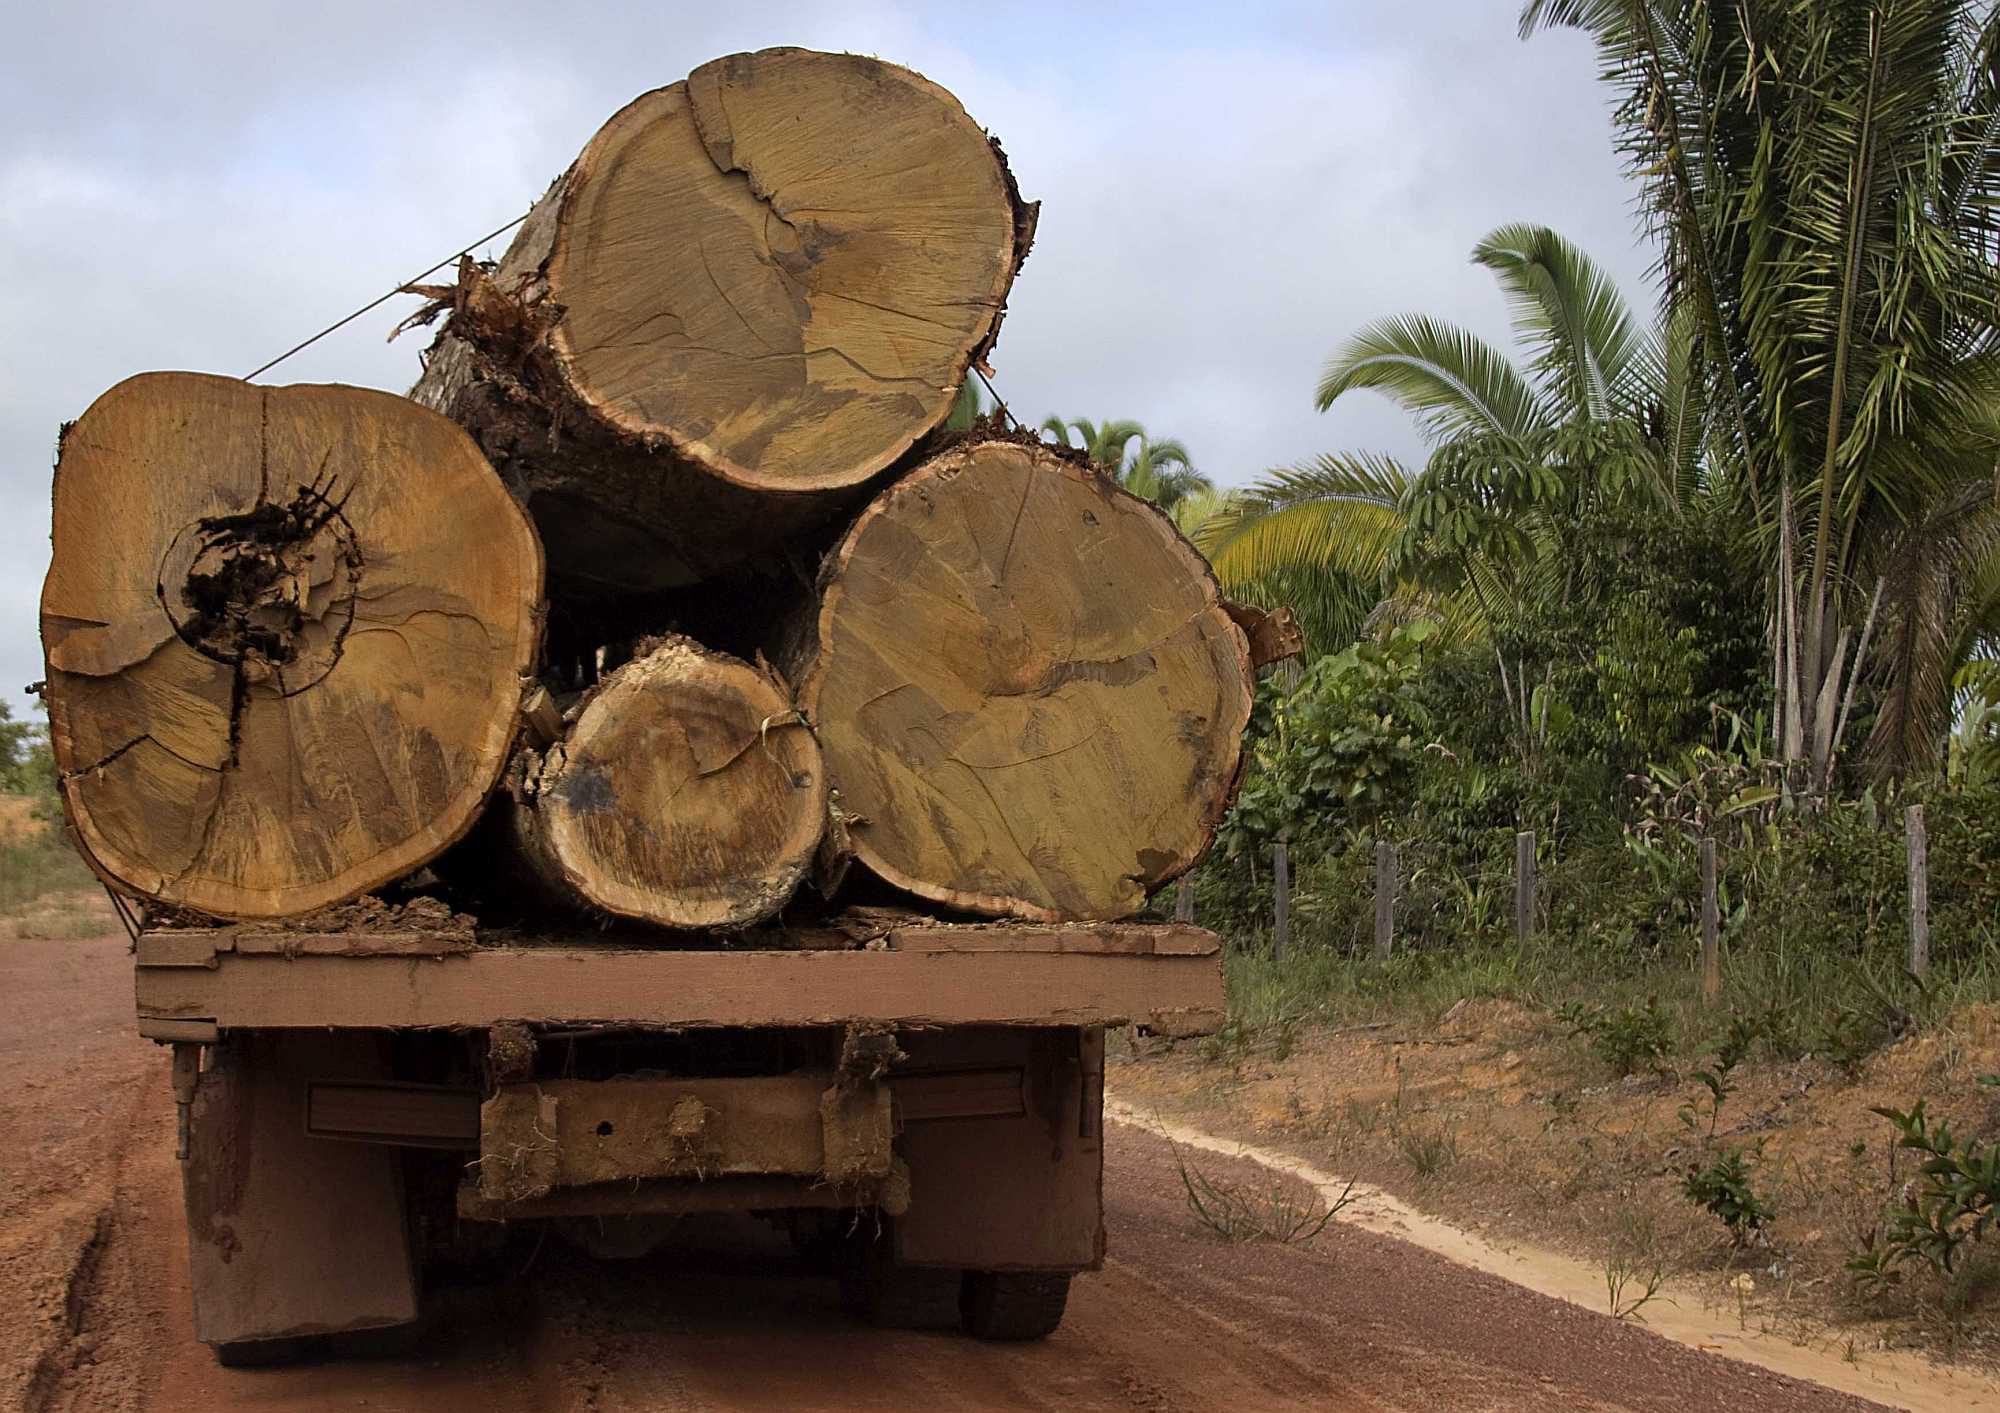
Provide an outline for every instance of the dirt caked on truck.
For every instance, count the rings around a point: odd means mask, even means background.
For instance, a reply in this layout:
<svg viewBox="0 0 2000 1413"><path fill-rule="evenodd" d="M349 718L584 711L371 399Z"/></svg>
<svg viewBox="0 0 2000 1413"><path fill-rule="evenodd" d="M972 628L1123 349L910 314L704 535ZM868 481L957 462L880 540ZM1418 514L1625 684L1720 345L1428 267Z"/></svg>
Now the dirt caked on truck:
<svg viewBox="0 0 2000 1413"><path fill-rule="evenodd" d="M960 925L854 914L724 947L649 946L592 932L494 935L417 905L383 925L300 932L250 926L146 929L136 943L139 1031L172 1047L197 1333L226 1359L262 1355L268 1342L417 1321L425 1258L474 1252L511 1224L545 1222L599 1254L639 1254L691 1213L763 1213L838 1263L844 1299L865 1318L889 1324L957 1323L985 1338L1039 1337L1057 1327L1072 1276L1103 1258L1102 1147L1105 1027L1133 1023L1170 1035L1208 1031L1222 1020L1220 959L1213 935L1185 925Z"/></svg>

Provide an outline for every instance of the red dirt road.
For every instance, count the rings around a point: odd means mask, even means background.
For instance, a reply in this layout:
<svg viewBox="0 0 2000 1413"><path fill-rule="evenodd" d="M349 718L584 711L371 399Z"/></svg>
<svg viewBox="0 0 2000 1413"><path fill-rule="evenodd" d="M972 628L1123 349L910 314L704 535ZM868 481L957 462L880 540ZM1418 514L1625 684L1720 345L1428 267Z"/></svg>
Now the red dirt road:
<svg viewBox="0 0 2000 1413"><path fill-rule="evenodd" d="M258 1371L221 1370L192 1338L165 1055L131 1034L129 962L122 939L0 945L0 1054L12 1081L0 1098L0 1327L25 1335L0 1352L0 1407L38 1413L139 1413L143 1410L538 1410L1030 1408L1097 1409L1659 1409L1853 1410L1876 1406L1661 1340L1642 1329L1524 1291L1393 1240L1336 1225L1307 1248L1222 1244L1190 1219L1168 1145L1131 1129L1112 1128L1106 1179L1111 1256L1103 1272L1078 1278L1064 1329L1041 1345L1011 1346L857 1328L839 1313L833 1283L802 1268L784 1243L751 1222L692 1226L684 1243L639 1263L595 1263L554 1240L524 1247L503 1281L438 1291L433 1325L415 1356ZM1204 1157L1210 1176L1269 1176Z"/></svg>

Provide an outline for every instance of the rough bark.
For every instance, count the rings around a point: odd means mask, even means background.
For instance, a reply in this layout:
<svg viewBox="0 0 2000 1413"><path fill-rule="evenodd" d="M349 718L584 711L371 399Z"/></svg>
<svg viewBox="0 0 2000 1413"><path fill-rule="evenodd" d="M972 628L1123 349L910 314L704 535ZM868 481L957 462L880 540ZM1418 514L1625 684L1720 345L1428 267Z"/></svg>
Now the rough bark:
<svg viewBox="0 0 2000 1413"><path fill-rule="evenodd" d="M1115 487L1089 467L1032 443L985 439L929 460L871 503L824 566L817 608L800 616L781 652L817 733L855 857L887 881L929 900L981 913L1045 920L1118 918L1137 912L1149 892L1185 871L1205 850L1234 790L1253 690L1246 639L1221 601L1209 567L1157 509Z"/></svg>
<svg viewBox="0 0 2000 1413"><path fill-rule="evenodd" d="M776 49L723 58L636 100L611 119L535 207L498 268L489 274L466 262L456 288L441 292L452 312L412 396L468 427L538 521L562 592L630 593L697 582L854 503L857 492L945 419L961 382L995 338L1011 282L1032 237L1034 208L1021 203L1001 153L947 92L910 71L863 56Z"/></svg>
<svg viewBox="0 0 2000 1413"><path fill-rule="evenodd" d="M335 385L267 388L200 374L155 372L109 390L64 435L54 488L53 557L40 606L53 748L70 821L91 862L112 883L168 904L226 917L264 918L303 912L355 896L421 866L467 830L509 758L524 676L533 668L541 625L542 556L532 527L459 427L397 396Z"/></svg>
<svg viewBox="0 0 2000 1413"><path fill-rule="evenodd" d="M782 683L749 663L670 637L609 675L570 716L563 738L540 752L524 751L509 779L511 840L550 892L604 913L676 928L741 928L766 919L781 910L810 866L828 818L828 786L818 746Z"/></svg>

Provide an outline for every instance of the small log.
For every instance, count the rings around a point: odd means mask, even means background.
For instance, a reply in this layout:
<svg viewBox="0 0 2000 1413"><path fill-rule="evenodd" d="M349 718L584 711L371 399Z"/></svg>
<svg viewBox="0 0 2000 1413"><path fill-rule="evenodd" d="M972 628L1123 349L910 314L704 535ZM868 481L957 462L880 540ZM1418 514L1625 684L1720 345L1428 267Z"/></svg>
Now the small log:
<svg viewBox="0 0 2000 1413"><path fill-rule="evenodd" d="M542 557L533 529L465 434L442 417L390 394L338 386L263 387L192 373L147 373L108 390L63 436L54 492L52 563L40 602L52 744L69 819L89 860L111 884L169 905L223 917L272 918L339 903L419 868L468 830L506 764L541 630Z"/></svg>
<svg viewBox="0 0 2000 1413"><path fill-rule="evenodd" d="M674 928L742 928L771 917L789 900L813 859L828 817L828 788L818 746L781 682L749 664L681 638L669 638L608 675L571 716L563 738L544 752L524 751L509 778L513 842L553 895L602 912Z"/></svg>
<svg viewBox="0 0 2000 1413"><path fill-rule="evenodd" d="M948 92L911 71L866 56L777 48L712 61L684 80L641 96L612 118L532 211L495 272L464 263L457 288L435 291L452 313L411 396L466 425L530 509L548 544L552 578L565 596L655 591L701 581L831 516L947 418L961 384L995 339L1010 285L1032 238L1035 208L1022 204L1000 151Z"/></svg>
<svg viewBox="0 0 2000 1413"><path fill-rule="evenodd" d="M969 911L1044 921L1126 917L1201 857L1234 791L1254 684L1244 635L1225 610L1209 567L1156 508L1120 490L1089 467L1039 444L983 439L929 460L871 503L823 567L818 607L799 613L779 655L819 736L856 857L877 875L928 900Z"/></svg>

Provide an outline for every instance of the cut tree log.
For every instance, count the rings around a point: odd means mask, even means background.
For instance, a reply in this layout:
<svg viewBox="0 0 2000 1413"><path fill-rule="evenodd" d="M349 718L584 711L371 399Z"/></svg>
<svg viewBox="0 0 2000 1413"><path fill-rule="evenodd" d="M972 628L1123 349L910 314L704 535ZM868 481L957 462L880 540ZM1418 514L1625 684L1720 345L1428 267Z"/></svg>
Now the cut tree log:
<svg viewBox="0 0 2000 1413"><path fill-rule="evenodd" d="M824 750L837 808L859 860L889 882L932 901L976 912L1037 920L1112 919L1136 913L1149 892L1187 870L1205 850L1234 790L1254 684L1244 635L1223 606L1210 568L1158 509L1116 488L1089 466L1031 442L983 439L929 460L871 503L823 567L817 610L800 614L780 652Z"/></svg>
<svg viewBox="0 0 2000 1413"><path fill-rule="evenodd" d="M126 380L102 396L62 437L54 494L53 555L40 606L53 749L70 822L90 862L114 885L167 904L225 917L264 918L303 912L357 895L420 867L470 827L510 756L523 678L534 666L541 623L542 555L533 529L466 435L444 418L390 394L338 386L263 387L196 373L151 373Z"/></svg>
<svg viewBox="0 0 2000 1413"><path fill-rule="evenodd" d="M811 864L828 819L828 788L819 748L782 682L749 664L678 637L655 644L605 678L572 716L563 738L542 752L524 751L509 778L513 840L552 894L603 912L675 928L741 928L769 918L784 906Z"/></svg>
<svg viewBox="0 0 2000 1413"><path fill-rule="evenodd" d="M902 67L862 56L777 48L715 60L682 81L641 96L612 118L534 208L496 271L462 262L457 286L424 289L452 312L411 395L467 426L539 522L554 580L565 594L647 591L700 581L830 516L946 418L958 388L995 339L1010 285L1032 237L1035 208L1021 202L1001 152L946 91Z"/></svg>

